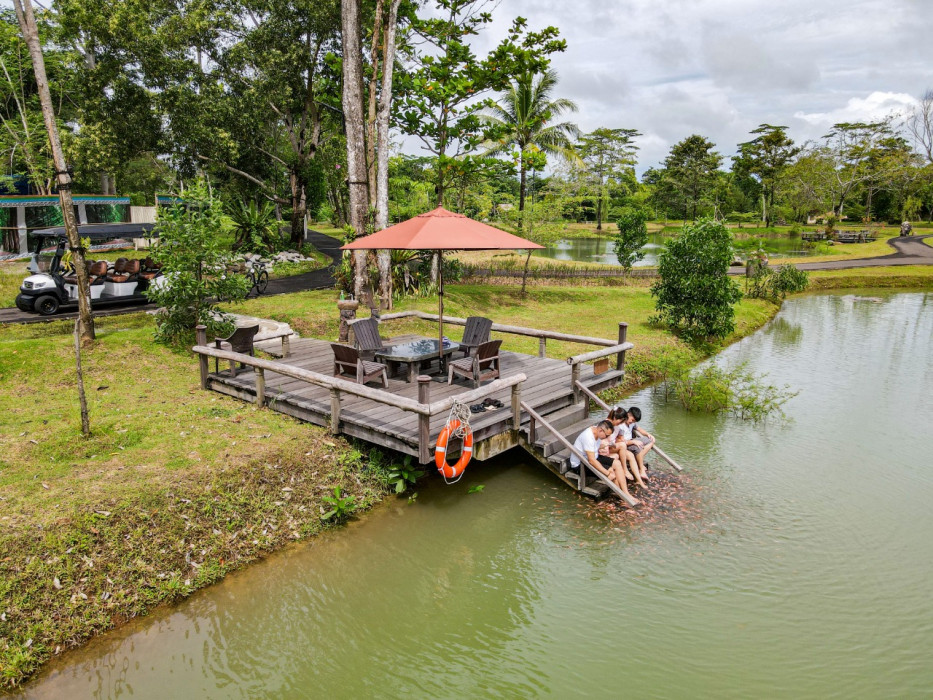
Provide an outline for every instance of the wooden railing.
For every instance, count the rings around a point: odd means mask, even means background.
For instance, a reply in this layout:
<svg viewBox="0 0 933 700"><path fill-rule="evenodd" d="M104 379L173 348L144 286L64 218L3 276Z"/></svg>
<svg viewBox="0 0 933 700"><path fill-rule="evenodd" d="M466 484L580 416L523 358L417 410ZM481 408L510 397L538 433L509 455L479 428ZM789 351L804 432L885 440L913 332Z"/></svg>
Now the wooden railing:
<svg viewBox="0 0 933 700"><path fill-rule="evenodd" d="M611 409L609 405L604 402L600 397L583 384L577 382L577 389L587 397L587 413L589 413L589 407L590 401L594 402L602 408L608 413ZM653 450L663 459L678 471L682 471L682 467L659 448L656 441Z"/></svg>
<svg viewBox="0 0 933 700"><path fill-rule="evenodd" d="M604 483L620 498L631 506L636 504L633 498L620 489L616 484L589 463L588 456L577 449L557 430L527 404L521 403L521 408L527 412L530 418L529 435L534 436L537 431L537 422L548 430L567 448L579 459L581 463ZM585 472L581 466L578 481L578 486L581 491L585 484Z"/></svg>
<svg viewBox="0 0 933 700"><path fill-rule="evenodd" d="M521 385L527 378L523 372L504 378L497 379L484 386L432 403L430 399L431 378L423 375L418 377L418 401L385 390L366 386L342 378L322 374L294 366L217 348L206 345L206 329L202 326L197 326L197 345L191 349L199 358L201 389L207 389L209 380L209 357L253 367L255 372L256 390L256 404L261 407L266 403L265 382L265 372L268 371L329 389L331 397L330 431L335 434L340 433L340 418L342 395L347 394L398 408L418 415L419 433L418 445L420 462L425 463L431 462L433 445L430 435L430 421L432 417L448 413L455 402L469 405L503 389L511 388L512 429L519 430L521 418Z"/></svg>

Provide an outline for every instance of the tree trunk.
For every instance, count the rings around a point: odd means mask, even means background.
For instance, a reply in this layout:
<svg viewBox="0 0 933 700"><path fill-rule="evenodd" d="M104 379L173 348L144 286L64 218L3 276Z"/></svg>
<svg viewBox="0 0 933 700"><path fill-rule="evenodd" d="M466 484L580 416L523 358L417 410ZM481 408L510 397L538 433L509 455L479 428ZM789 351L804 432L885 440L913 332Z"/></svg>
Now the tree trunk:
<svg viewBox="0 0 933 700"><path fill-rule="evenodd" d="M383 230L388 224L388 167L389 145L389 119L391 110L393 75L396 45L395 41L398 11L401 0L392 0L389 10L389 15L384 27L383 52L383 68L378 108L376 116L376 154L377 160L376 173L375 226L376 230ZM376 254L380 273L379 292L383 308L391 311L393 304L393 288L390 251L380 251Z"/></svg>
<svg viewBox="0 0 933 700"><path fill-rule="evenodd" d="M532 252L530 248L526 253L526 258L523 272L521 294L523 298L526 294L526 284L527 276L529 271L530 259Z"/></svg>
<svg viewBox="0 0 933 700"><path fill-rule="evenodd" d="M360 0L342 0L343 76L343 109L346 132L348 163L349 207L349 222L358 237L365 235L369 208L363 106L362 65L362 49L360 25ZM362 297L366 275L366 254L354 253L354 294L358 299Z"/></svg>
<svg viewBox="0 0 933 700"><path fill-rule="evenodd" d="M596 230L601 232L602 228L602 200L603 202L602 187L598 191L596 206L597 212L597 225Z"/></svg>
<svg viewBox="0 0 933 700"><path fill-rule="evenodd" d="M383 28L384 0L376 0L373 30L370 49L370 67L371 71L368 88L368 114L365 133L368 182L370 202L376 202L377 196L376 150L377 146L377 89L379 82L379 45L383 38Z"/></svg>
<svg viewBox="0 0 933 700"><path fill-rule="evenodd" d="M79 333L80 319L76 319L74 329L74 338L76 362L76 374L82 429L82 434L87 438L90 434L89 416L84 386L84 377L81 362L81 343L79 337Z"/></svg>
<svg viewBox="0 0 933 700"><path fill-rule="evenodd" d="M526 192L526 169L524 159L522 157L520 165L520 188L519 211L519 229L522 234L524 234L524 215Z"/></svg>
<svg viewBox="0 0 933 700"><path fill-rule="evenodd" d="M304 242L305 230L306 202L306 182L294 172L290 174L291 204L290 235L290 246L298 251Z"/></svg>
<svg viewBox="0 0 933 700"><path fill-rule="evenodd" d="M69 245L72 252L78 284L79 317L80 321L82 342L88 343L94 340L95 332L90 300L89 282L85 260L85 252L79 239L71 192L72 181L66 165L58 132L35 18L30 0L13 0L18 21L32 60L40 102L53 156L64 224Z"/></svg>

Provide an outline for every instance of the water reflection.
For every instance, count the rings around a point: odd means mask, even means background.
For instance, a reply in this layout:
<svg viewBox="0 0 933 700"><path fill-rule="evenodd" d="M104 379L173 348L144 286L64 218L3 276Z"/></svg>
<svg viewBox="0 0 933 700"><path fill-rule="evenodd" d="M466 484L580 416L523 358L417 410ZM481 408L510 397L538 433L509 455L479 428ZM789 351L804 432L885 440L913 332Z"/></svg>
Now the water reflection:
<svg viewBox="0 0 933 700"><path fill-rule="evenodd" d="M614 240L610 234L602 237L588 238L568 238L549 245L544 249L533 251L533 255L551 259L615 265L620 265L614 249ZM773 258L788 257L800 257L813 255L815 251L802 248L799 238L790 238L784 235L751 239L735 240L736 251L743 259L748 250L761 248ZM645 257L635 265L636 267L657 266L659 254L672 238L670 235L651 234L643 250Z"/></svg>

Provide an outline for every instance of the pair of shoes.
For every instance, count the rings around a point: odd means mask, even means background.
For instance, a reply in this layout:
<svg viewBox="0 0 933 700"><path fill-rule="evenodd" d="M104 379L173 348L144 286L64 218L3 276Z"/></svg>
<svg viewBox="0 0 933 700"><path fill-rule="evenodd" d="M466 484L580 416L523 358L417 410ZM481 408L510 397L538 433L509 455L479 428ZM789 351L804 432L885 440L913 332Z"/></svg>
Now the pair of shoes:
<svg viewBox="0 0 933 700"><path fill-rule="evenodd" d="M477 413L481 413L486 411L486 407L482 404L475 404L470 406L470 411L475 414Z"/></svg>
<svg viewBox="0 0 933 700"><path fill-rule="evenodd" d="M483 400L483 405L488 410L495 408L499 408L503 407L503 403L497 399L487 398Z"/></svg>

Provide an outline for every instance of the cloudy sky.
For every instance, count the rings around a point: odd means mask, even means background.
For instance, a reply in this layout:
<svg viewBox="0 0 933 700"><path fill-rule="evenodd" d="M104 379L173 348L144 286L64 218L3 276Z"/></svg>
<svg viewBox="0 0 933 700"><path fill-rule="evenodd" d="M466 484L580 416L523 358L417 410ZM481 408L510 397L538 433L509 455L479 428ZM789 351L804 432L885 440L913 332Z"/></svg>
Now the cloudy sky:
<svg viewBox="0 0 933 700"><path fill-rule="evenodd" d="M557 25L568 42L567 51L554 57L552 65L560 73L559 95L574 99L581 108L575 119L584 131L600 127L627 127L641 130L639 172L662 161L672 144L695 132L710 138L725 157L731 156L752 129L764 122L789 126L789 133L797 142L818 138L839 121L868 120L906 109L933 84L933 0L503 0L494 11L494 26L477 46L478 51L503 37L514 16L528 17L530 28Z"/></svg>

